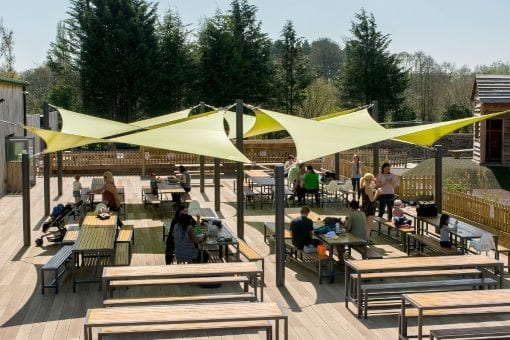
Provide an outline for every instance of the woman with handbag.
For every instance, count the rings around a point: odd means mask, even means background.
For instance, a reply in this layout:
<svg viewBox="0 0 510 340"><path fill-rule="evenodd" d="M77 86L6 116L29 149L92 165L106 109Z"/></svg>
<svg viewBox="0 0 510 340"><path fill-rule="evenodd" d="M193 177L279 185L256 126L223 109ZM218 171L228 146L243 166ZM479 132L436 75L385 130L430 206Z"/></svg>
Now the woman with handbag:
<svg viewBox="0 0 510 340"><path fill-rule="evenodd" d="M363 177L361 181L361 194L362 202L361 211L365 213L366 217L366 228L367 238L370 244L372 243L371 238L371 233L372 227L374 220L377 202L380 195L380 190L374 189L373 185L374 179L374 175L370 173L366 173Z"/></svg>

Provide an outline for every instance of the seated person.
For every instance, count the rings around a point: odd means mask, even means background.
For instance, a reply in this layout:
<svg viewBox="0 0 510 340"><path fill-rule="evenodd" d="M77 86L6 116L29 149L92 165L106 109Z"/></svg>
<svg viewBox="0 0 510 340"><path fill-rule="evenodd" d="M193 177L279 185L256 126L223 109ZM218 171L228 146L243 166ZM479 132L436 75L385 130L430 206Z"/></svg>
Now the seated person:
<svg viewBox="0 0 510 340"><path fill-rule="evenodd" d="M315 199L318 206L319 204L319 187L320 185L319 176L314 170L312 165L308 165L307 167L307 171L303 177L303 185L305 193L314 193L315 195ZM303 200L304 202L304 198L303 196Z"/></svg>
<svg viewBox="0 0 510 340"><path fill-rule="evenodd" d="M192 217L187 214L181 214L176 224L175 225L173 234L175 245L175 256L178 260L182 260L192 262L208 262L209 256L208 252L198 249L198 244L203 242L207 239L205 237L199 238L196 235L193 226L194 222Z"/></svg>
<svg viewBox="0 0 510 340"><path fill-rule="evenodd" d="M155 173L151 173L150 178L150 183L151 193L155 195L158 195L158 190L157 179Z"/></svg>
<svg viewBox="0 0 510 340"><path fill-rule="evenodd" d="M114 183L114 179L112 174L110 171L106 171L103 176L104 180L104 184L102 187L92 191L94 193L102 193L102 202L108 207L109 211L119 212L121 207L120 199L119 195L118 190ZM117 224L119 228L123 225L119 217L117 217Z"/></svg>
<svg viewBox="0 0 510 340"><path fill-rule="evenodd" d="M360 210L359 201L353 200L349 202L350 209L347 217L345 222L345 226L346 230L355 236L368 242L368 238L366 228L366 217L365 213ZM341 254L345 253L343 247L337 247L337 253L341 261Z"/></svg>
<svg viewBox="0 0 510 340"><path fill-rule="evenodd" d="M296 218L292 220L290 227L290 231L292 232L292 243L297 249L303 250L304 245L312 245L316 246L320 243L317 239L312 239L313 233L313 224L312 220L308 218L308 214L310 213L310 209L304 205L300 210L301 216Z"/></svg>
<svg viewBox="0 0 510 340"><path fill-rule="evenodd" d="M411 225L412 221L406 217L403 210L402 209L402 200L398 199L394 201L394 207L392 211L394 225L398 228L404 225Z"/></svg>
<svg viewBox="0 0 510 340"><path fill-rule="evenodd" d="M440 223L439 221L440 229L440 243L441 247L443 247L450 248L452 244L450 240L450 231L454 228L450 228L449 225L450 216L446 214L442 213L440 217Z"/></svg>

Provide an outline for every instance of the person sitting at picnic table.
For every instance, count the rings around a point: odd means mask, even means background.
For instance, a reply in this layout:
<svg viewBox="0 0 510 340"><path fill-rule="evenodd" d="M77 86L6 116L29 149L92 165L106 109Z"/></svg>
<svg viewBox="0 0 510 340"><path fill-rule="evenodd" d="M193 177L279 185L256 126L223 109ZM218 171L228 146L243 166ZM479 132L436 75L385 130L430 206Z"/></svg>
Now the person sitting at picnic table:
<svg viewBox="0 0 510 340"><path fill-rule="evenodd" d="M175 241L174 234L175 226L182 217L184 215L188 215L188 211L186 206L182 205L177 206L175 214L170 224L169 232L167 238L166 242L165 259L165 263L168 265L173 263L174 254L175 248ZM192 219L191 224L193 228L196 224L196 221Z"/></svg>
<svg viewBox="0 0 510 340"><path fill-rule="evenodd" d="M292 244L298 249L303 250L304 246L309 246L311 245L316 246L320 243L317 239L313 239L313 221L307 217L309 216L310 210L307 206L303 206L300 210L300 216L296 218L291 221L290 230L292 234Z"/></svg>
<svg viewBox="0 0 510 340"><path fill-rule="evenodd" d="M308 193L314 193L317 205L319 205L319 187L320 185L319 176L314 170L312 165L307 165L307 172L303 175L302 187L298 193L298 201L304 204L305 200L305 195Z"/></svg>
<svg viewBox="0 0 510 340"><path fill-rule="evenodd" d="M151 173L150 178L150 185L151 193L154 195L158 195L158 181L155 173Z"/></svg>
<svg viewBox="0 0 510 340"><path fill-rule="evenodd" d="M175 226L173 235L175 240L175 255L178 261L195 262L201 262L205 263L208 262L209 256L208 252L198 249L198 244L203 243L206 239L206 237L197 237L193 226L195 222L191 216L187 214L181 214Z"/></svg>
<svg viewBox="0 0 510 340"><path fill-rule="evenodd" d="M287 159L284 164L284 173L285 177L287 177L289 171L296 162L295 157L291 154L289 154Z"/></svg>
<svg viewBox="0 0 510 340"><path fill-rule="evenodd" d="M367 242L369 238L367 234L366 225L366 217L365 213L360 210L359 201L353 199L353 200L348 203L350 208L344 224L346 230L355 236ZM341 264L343 263L343 259L344 247L337 246L337 252L339 260L338 262Z"/></svg>
<svg viewBox="0 0 510 340"><path fill-rule="evenodd" d="M402 200L398 199L394 201L394 207L392 211L393 217L393 221L394 225L398 228L405 225L409 225L413 222L412 221L406 217L404 212L402 209Z"/></svg>
<svg viewBox="0 0 510 340"><path fill-rule="evenodd" d="M180 176L179 181L186 193L189 193L191 189L191 177L187 169L182 165L180 165L179 168Z"/></svg>
<svg viewBox="0 0 510 340"><path fill-rule="evenodd" d="M102 187L92 191L94 193L102 193L102 202L107 206L110 211L119 212L121 206L119 194L118 190L114 183L114 179L112 174L109 170L103 173L104 184ZM117 224L120 228L123 224L117 215Z"/></svg>
<svg viewBox="0 0 510 340"><path fill-rule="evenodd" d="M298 161L289 168L287 179L288 187L292 189L296 192L295 190L296 186L296 182L298 179L300 172L300 167L304 164L300 161Z"/></svg>
<svg viewBox="0 0 510 340"><path fill-rule="evenodd" d="M449 227L449 223L450 217L448 214L443 213L440 217L439 225L440 233L440 243L441 247L450 248L452 244L450 240L450 231L453 229Z"/></svg>

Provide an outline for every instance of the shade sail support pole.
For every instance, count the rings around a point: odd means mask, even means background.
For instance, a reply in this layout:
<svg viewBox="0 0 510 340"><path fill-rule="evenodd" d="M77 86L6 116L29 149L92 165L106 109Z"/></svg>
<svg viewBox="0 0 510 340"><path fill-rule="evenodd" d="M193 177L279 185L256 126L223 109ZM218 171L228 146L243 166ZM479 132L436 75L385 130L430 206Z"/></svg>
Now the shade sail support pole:
<svg viewBox="0 0 510 340"><path fill-rule="evenodd" d="M434 145L435 155L435 195L434 200L439 213L442 213L442 162L443 150L442 145Z"/></svg>
<svg viewBox="0 0 510 340"><path fill-rule="evenodd" d="M46 152L43 157L43 161L44 165L43 169L44 179L44 212L45 216L50 216L50 155ZM43 107L43 128L49 131L49 106L48 102L44 102ZM44 148L48 146L43 140Z"/></svg>
<svg viewBox="0 0 510 340"><path fill-rule="evenodd" d="M378 143L374 143L372 144L373 156L373 173L376 177L379 171L379 145ZM379 120L378 103L377 99L372 102L373 107L372 108L372 117L377 123Z"/></svg>
<svg viewBox="0 0 510 340"><path fill-rule="evenodd" d="M201 155L199 156L200 170L200 192L203 193L205 192L205 183L204 185L205 179L205 173L204 169L205 165L205 156ZM205 104L203 101L199 103L199 113L204 113L205 109Z"/></svg>
<svg viewBox="0 0 510 340"><path fill-rule="evenodd" d="M241 162L236 162L236 179L237 189L236 193L237 197L237 235L239 238L244 240L244 198L243 193L244 171L244 164ZM244 153L243 142L243 101L240 99L236 99L236 146L238 150L242 153Z"/></svg>
<svg viewBox="0 0 510 340"><path fill-rule="evenodd" d="M285 201L284 193L285 189L284 178L284 168L283 163L275 166L274 170L275 172L275 245L276 267L276 284L279 288L285 286L285 256L284 233L284 209Z"/></svg>

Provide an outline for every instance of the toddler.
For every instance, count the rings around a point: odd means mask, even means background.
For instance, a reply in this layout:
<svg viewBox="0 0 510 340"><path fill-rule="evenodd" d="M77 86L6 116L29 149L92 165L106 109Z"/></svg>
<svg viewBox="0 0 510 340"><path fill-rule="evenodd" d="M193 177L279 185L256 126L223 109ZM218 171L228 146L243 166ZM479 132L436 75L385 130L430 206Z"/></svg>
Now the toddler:
<svg viewBox="0 0 510 340"><path fill-rule="evenodd" d="M394 201L394 206L392 211L393 221L396 227L400 227L404 225L410 225L412 221L408 219L405 215L403 210L402 209L402 200L398 199Z"/></svg>

